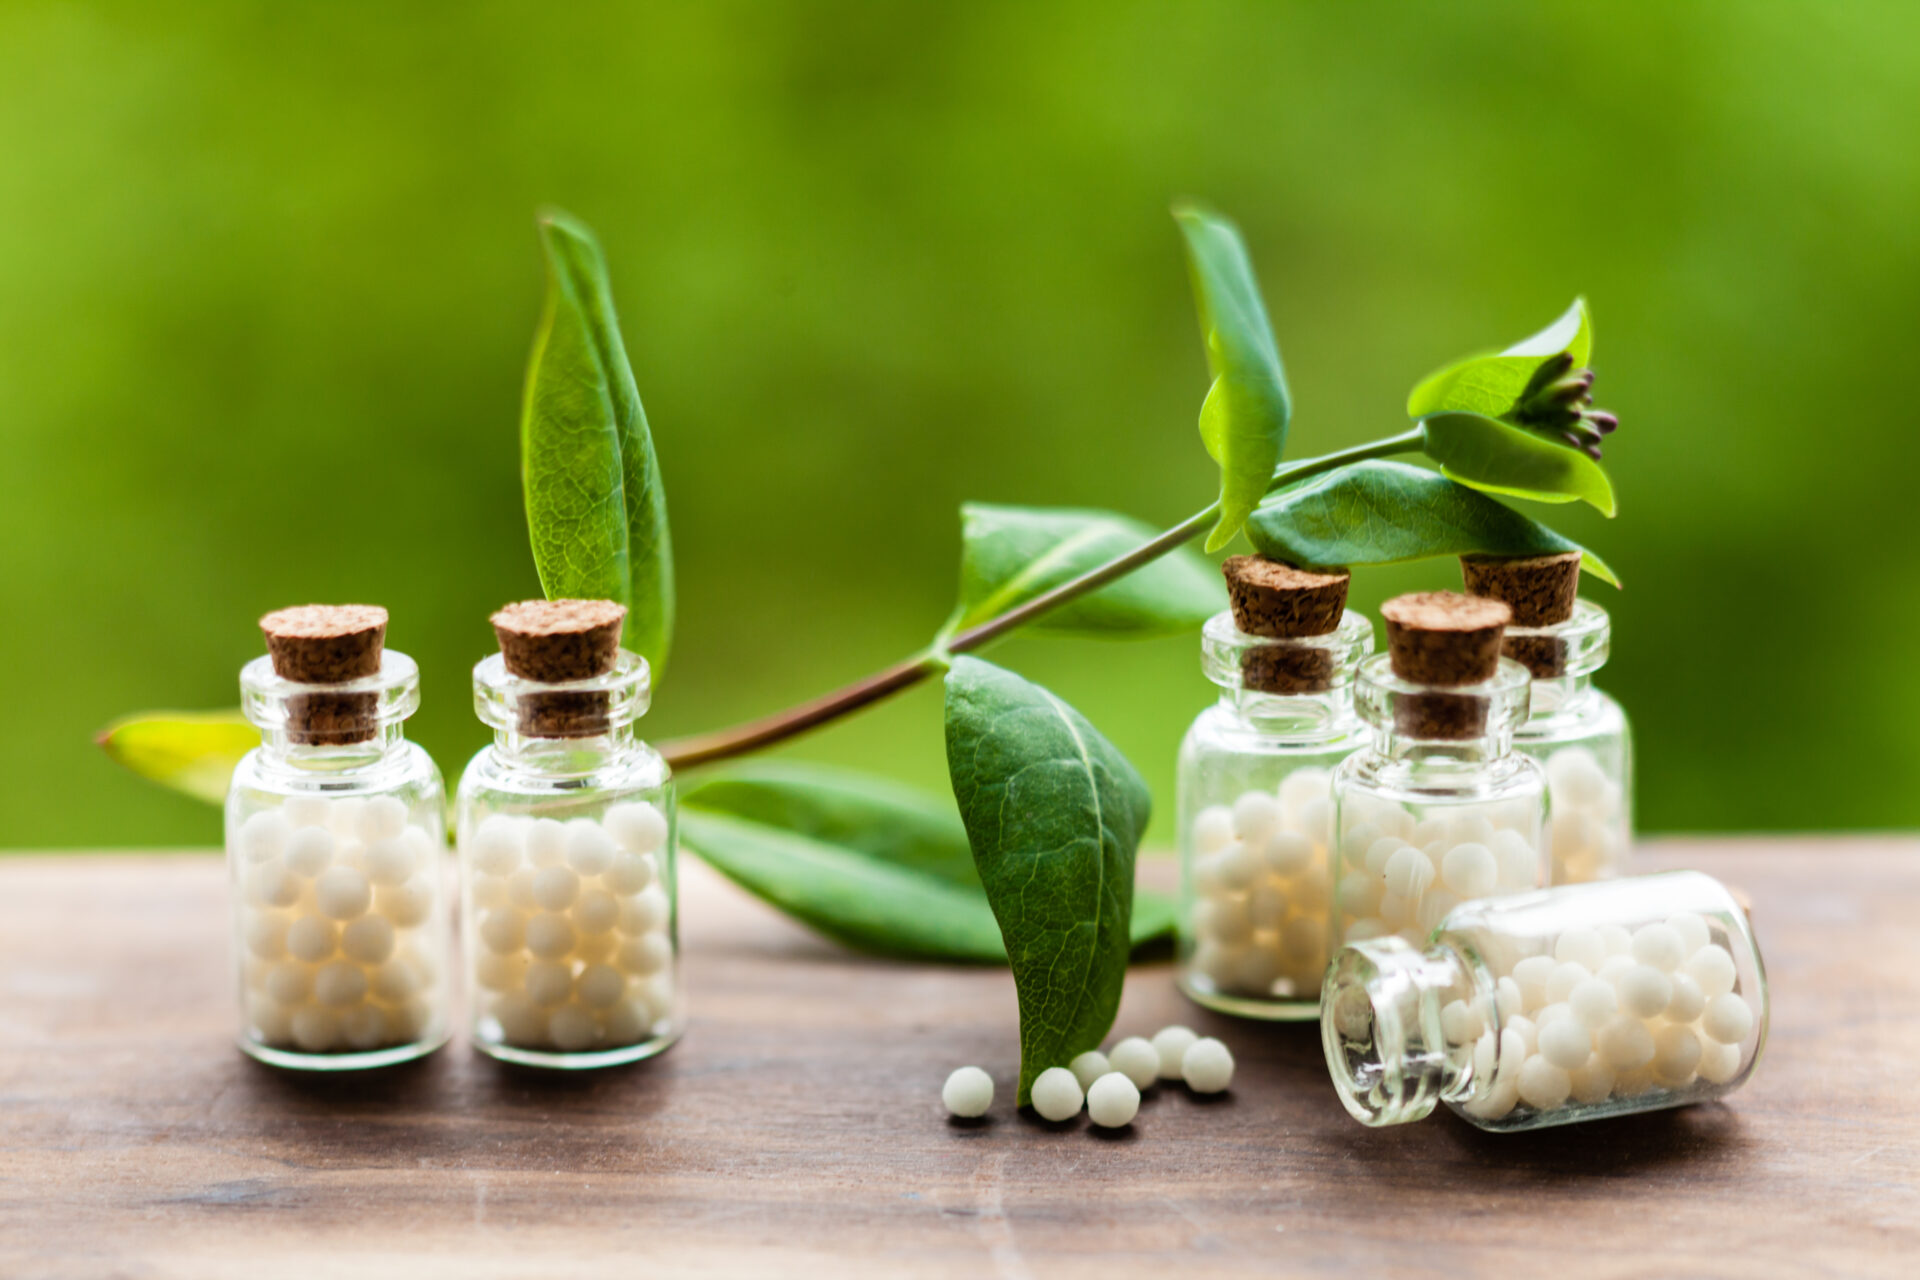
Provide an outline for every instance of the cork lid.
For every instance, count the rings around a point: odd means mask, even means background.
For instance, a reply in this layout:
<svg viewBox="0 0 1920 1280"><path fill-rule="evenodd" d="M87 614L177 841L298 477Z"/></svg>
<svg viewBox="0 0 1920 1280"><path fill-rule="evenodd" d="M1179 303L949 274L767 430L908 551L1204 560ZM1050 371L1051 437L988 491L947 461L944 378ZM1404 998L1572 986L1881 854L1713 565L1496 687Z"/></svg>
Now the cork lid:
<svg viewBox="0 0 1920 1280"><path fill-rule="evenodd" d="M1260 556L1239 555L1227 558L1221 566L1228 587L1230 607L1237 627L1246 634L1275 638L1295 638L1330 634L1339 628L1345 611L1350 575L1345 569L1311 570Z"/></svg>
<svg viewBox="0 0 1920 1280"><path fill-rule="evenodd" d="M1449 592L1429 592L1397 596L1381 606L1381 615L1385 618L1392 669L1399 678L1415 683L1440 686L1472 685L1492 678L1498 669L1504 629L1512 617L1510 608L1501 601Z"/></svg>
<svg viewBox="0 0 1920 1280"><path fill-rule="evenodd" d="M520 678L549 683L588 679L610 673L615 667L626 608L610 600L527 600L502 607L490 617L507 670Z"/></svg>
<svg viewBox="0 0 1920 1280"><path fill-rule="evenodd" d="M1512 625L1527 627L1547 627L1567 621L1573 614L1579 582L1581 554L1578 550L1550 555L1520 557L1462 556L1461 561L1464 585L1468 594L1502 601L1512 609Z"/></svg>
<svg viewBox="0 0 1920 1280"><path fill-rule="evenodd" d="M273 611L259 620L275 672L284 679L307 684L337 684L379 675L389 613L382 607L366 605L305 605Z"/></svg>

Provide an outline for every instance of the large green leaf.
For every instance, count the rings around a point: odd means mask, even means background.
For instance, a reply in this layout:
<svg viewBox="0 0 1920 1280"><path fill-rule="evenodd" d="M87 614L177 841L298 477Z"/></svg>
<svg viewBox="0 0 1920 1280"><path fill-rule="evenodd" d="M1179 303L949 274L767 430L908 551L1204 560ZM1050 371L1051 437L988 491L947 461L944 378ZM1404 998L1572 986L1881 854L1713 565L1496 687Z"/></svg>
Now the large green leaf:
<svg viewBox="0 0 1920 1280"><path fill-rule="evenodd" d="M1128 761L1073 709L1038 685L980 659L957 657L946 680L946 738L950 774L976 862L1010 959L1020 1010L1021 1066L1016 1102L1026 1104L1033 1079L1041 1072L1100 1044L1117 1012L1127 962L1136 849L1150 812L1148 789Z"/></svg>
<svg viewBox="0 0 1920 1280"><path fill-rule="evenodd" d="M1478 491L1429 470L1401 463L1373 460L1344 467L1286 489L1264 504L1247 523L1249 538L1262 554L1296 563L1326 566L1374 565L1461 554L1536 555L1581 550L1585 569L1617 587L1618 579L1597 556L1550 529Z"/></svg>
<svg viewBox="0 0 1920 1280"><path fill-rule="evenodd" d="M115 722L100 733L96 740L114 760L143 777L207 803L223 804L233 769L244 754L260 744L259 732L236 709L210 712L153 713L130 716Z"/></svg>
<svg viewBox="0 0 1920 1280"><path fill-rule="evenodd" d="M690 849L738 884L823 934L859 950L895 957L978 963L1005 963L1006 950L978 876L965 829L949 801L886 779L851 770L781 762L758 762L694 787L683 799L682 839ZM1134 946L1146 946L1173 932L1174 904L1162 894L1136 893L1131 932Z"/></svg>
<svg viewBox="0 0 1920 1280"><path fill-rule="evenodd" d="M1437 463L1445 476L1474 488L1549 503L1585 501L1608 516L1616 514L1615 498L1608 477L1598 464L1583 452L1547 441L1536 434L1473 412L1442 412L1422 420L1423 452Z"/></svg>
<svg viewBox="0 0 1920 1280"><path fill-rule="evenodd" d="M1220 515L1205 545L1209 553L1228 545L1262 497L1283 452L1290 415L1290 398L1282 364L1244 243L1232 222L1197 207L1183 204L1174 213L1185 237L1209 366L1214 379L1199 416L1203 443L1221 470Z"/></svg>
<svg viewBox="0 0 1920 1280"><path fill-rule="evenodd" d="M1564 353L1572 355L1572 368L1580 368L1589 362L1592 341L1591 322L1584 298L1579 298L1550 326L1498 353L1468 357L1446 367L1420 382L1409 395L1408 416L1418 419L1442 411L1466 411L1498 418L1512 410L1534 373L1545 360Z"/></svg>
<svg viewBox="0 0 1920 1280"><path fill-rule="evenodd" d="M530 539L542 586L549 598L611 598L629 606L624 643L648 659L657 681L670 645L674 612L674 576L664 491L648 425L619 331L602 253L591 231L568 214L553 210L541 216L539 227L548 265L549 289L528 372L522 416L522 470Z"/></svg>
<svg viewBox="0 0 1920 1280"><path fill-rule="evenodd" d="M948 630L958 632L987 621L1152 540L1157 531L1134 519L1107 511L1039 508L968 503L962 506L963 539L959 609ZM1225 606L1224 586L1212 566L1189 548L1181 548L1104 587L1041 615L1028 625L1030 630L1119 638L1155 636L1192 630Z"/></svg>

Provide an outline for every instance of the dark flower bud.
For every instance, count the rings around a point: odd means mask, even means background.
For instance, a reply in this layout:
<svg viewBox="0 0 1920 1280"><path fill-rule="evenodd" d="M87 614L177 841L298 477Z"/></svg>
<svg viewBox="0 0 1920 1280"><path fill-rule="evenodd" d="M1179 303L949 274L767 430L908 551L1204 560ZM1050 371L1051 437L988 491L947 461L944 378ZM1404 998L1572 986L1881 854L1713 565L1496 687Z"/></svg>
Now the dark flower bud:
<svg viewBox="0 0 1920 1280"><path fill-rule="evenodd" d="M1504 417L1505 421L1569 445L1599 460L1602 440L1619 426L1617 415L1592 408L1591 390L1595 377L1593 369L1572 370L1572 354L1564 352L1541 361L1513 408Z"/></svg>

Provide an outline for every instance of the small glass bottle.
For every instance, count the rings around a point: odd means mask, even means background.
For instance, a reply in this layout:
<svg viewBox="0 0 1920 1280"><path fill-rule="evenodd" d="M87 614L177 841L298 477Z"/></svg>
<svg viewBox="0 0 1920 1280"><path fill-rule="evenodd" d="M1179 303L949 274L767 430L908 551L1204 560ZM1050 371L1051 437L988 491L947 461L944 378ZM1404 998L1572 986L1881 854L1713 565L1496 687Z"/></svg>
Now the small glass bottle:
<svg viewBox="0 0 1920 1280"><path fill-rule="evenodd" d="M402 737L402 723L419 705L418 669L409 657L383 648L387 612L371 606L304 606L262 618L270 653L247 664L241 675L243 709L263 740L236 765L226 805L227 844L241 1018L240 1047L255 1058L282 1067L333 1071L381 1066L425 1055L449 1037L448 918L443 894L444 792L439 771L424 750Z"/></svg>
<svg viewBox="0 0 1920 1280"><path fill-rule="evenodd" d="M1500 656L1501 635L1509 610L1495 601L1442 592L1398 597L1382 606L1391 650L1360 664L1355 707L1370 730L1371 743L1348 758L1334 774L1333 792L1340 865L1336 878L1332 946L1392 934L1422 940L1460 901L1531 889L1545 883L1546 781L1538 763L1512 750L1513 734L1529 713L1529 675L1521 664Z"/></svg>
<svg viewBox="0 0 1920 1280"><path fill-rule="evenodd" d="M1332 888L1329 858L1331 772L1362 740L1352 705L1353 672L1373 647L1372 625L1363 615L1344 609L1346 574L1339 574L1338 601L1329 600L1312 625L1331 625L1323 634L1276 637L1243 632L1231 611L1210 618L1202 633L1202 670L1222 691L1216 704L1199 714L1182 743L1177 773L1182 872L1178 981L1190 999L1219 1011L1269 1020L1317 1017L1319 985L1328 958L1327 920ZM1279 569L1288 584L1334 576L1234 563L1255 559L1236 556L1227 574L1261 574L1264 598L1271 603L1279 591L1315 588L1276 584ZM1234 581L1234 601L1245 613L1250 587Z"/></svg>
<svg viewBox="0 0 1920 1280"><path fill-rule="evenodd" d="M1356 942L1335 955L1323 994L1322 1039L1330 1071L1346 1109L1365 1124L1379 1126L1422 1119L1441 1101L1483 1130L1516 1131L1677 1106L1724 1096L1744 1084L1765 1045L1769 1011L1764 967L1745 912L1722 884L1700 872L1677 871L1570 886L1463 904L1452 911L1423 950L1395 936Z"/></svg>
<svg viewBox="0 0 1920 1280"><path fill-rule="evenodd" d="M1623 875L1631 847L1633 795L1631 738L1626 717L1617 702L1593 685L1593 674L1608 660L1611 624L1605 609L1577 597L1580 552L1522 558L1462 557L1463 574L1469 593L1502 600L1514 610L1516 621L1505 630L1504 653L1528 668L1533 678L1530 717L1515 731L1514 748L1540 761L1547 774L1551 814L1547 840L1552 862L1551 883L1577 883Z"/></svg>
<svg viewBox="0 0 1920 1280"><path fill-rule="evenodd" d="M626 609L607 601L561 601L513 604L492 616L501 649L473 669L478 717L495 729L495 742L473 758L458 787L457 825L463 889L462 915L472 997L471 1032L475 1047L501 1060L553 1068L593 1068L648 1058L673 1044L684 1025L677 945L674 786L661 754L636 737L633 724L649 709L650 681L646 660L617 646Z"/></svg>

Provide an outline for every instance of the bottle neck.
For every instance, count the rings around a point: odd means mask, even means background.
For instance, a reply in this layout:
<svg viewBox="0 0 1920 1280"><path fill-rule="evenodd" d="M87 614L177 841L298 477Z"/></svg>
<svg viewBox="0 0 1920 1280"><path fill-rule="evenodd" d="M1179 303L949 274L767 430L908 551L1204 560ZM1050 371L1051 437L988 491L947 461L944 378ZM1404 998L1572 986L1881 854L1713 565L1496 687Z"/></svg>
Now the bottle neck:
<svg viewBox="0 0 1920 1280"><path fill-rule="evenodd" d="M1405 680L1393 671L1391 656L1383 653L1362 663L1356 682L1355 710L1370 729L1373 752L1395 762L1429 763L1446 768L1488 765L1510 756L1516 729L1528 720L1531 680L1525 667L1510 658L1501 658L1492 677L1475 685L1435 686Z"/></svg>
<svg viewBox="0 0 1920 1280"><path fill-rule="evenodd" d="M289 776L332 776L376 774L403 761L408 748L402 725L419 706L418 668L407 655L390 649L383 652L380 672L364 679L334 684L305 684L278 677L268 657L255 658L241 670L242 711L261 734L260 760L264 768Z"/></svg>
<svg viewBox="0 0 1920 1280"><path fill-rule="evenodd" d="M1242 688L1223 689L1217 704L1237 727L1249 733L1292 739L1319 739L1343 736L1357 728L1350 685L1324 692L1283 696L1259 693Z"/></svg>
<svg viewBox="0 0 1920 1280"><path fill-rule="evenodd" d="M262 727L261 761L276 771L297 774L330 775L374 771L398 762L404 755L407 745L401 724L397 721L377 727L372 738L357 742L337 744L320 744L295 741L284 727Z"/></svg>
<svg viewBox="0 0 1920 1280"><path fill-rule="evenodd" d="M528 735L513 727L497 727L494 735L495 749L506 766L518 772L549 778L569 778L584 777L632 759L641 748L631 722L609 726L602 734L584 737L557 738Z"/></svg>
<svg viewBox="0 0 1920 1280"><path fill-rule="evenodd" d="M1212 617L1202 629L1202 670L1221 689L1218 704L1225 716L1242 732L1270 737L1313 741L1341 736L1354 730L1353 683L1359 665L1373 647L1372 623L1362 615L1348 609L1334 631L1320 636L1293 638L1258 637L1239 631L1230 611Z"/></svg>
<svg viewBox="0 0 1920 1280"><path fill-rule="evenodd" d="M1442 940L1423 952L1395 935L1349 944L1336 954L1322 989L1321 1035L1328 1065L1341 1100L1351 1114L1370 1126L1395 1125L1425 1118L1439 1101L1464 1102L1485 1086L1487 1073L1476 1070L1475 1050L1487 1030L1497 1030L1494 987L1485 969Z"/></svg>

